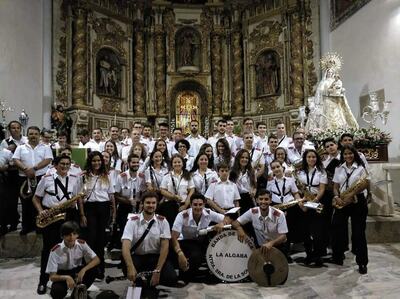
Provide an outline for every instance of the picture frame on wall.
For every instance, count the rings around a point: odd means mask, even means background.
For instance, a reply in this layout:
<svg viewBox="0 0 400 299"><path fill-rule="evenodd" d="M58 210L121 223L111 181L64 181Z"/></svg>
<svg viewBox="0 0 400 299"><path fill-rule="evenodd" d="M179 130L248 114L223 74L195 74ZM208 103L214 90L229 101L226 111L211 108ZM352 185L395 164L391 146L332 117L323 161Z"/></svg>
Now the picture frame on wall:
<svg viewBox="0 0 400 299"><path fill-rule="evenodd" d="M372 0L330 0L331 19L330 22L331 31L335 30L339 26L360 9L366 4Z"/></svg>

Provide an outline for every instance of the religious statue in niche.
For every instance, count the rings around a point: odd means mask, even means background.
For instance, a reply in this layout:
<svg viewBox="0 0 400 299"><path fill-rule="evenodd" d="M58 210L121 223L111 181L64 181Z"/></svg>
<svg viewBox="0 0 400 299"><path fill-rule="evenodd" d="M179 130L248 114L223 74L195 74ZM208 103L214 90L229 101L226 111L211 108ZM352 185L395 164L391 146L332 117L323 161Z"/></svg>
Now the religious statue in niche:
<svg viewBox="0 0 400 299"><path fill-rule="evenodd" d="M117 55L112 49L106 48L101 48L97 54L96 61L96 86L97 94L109 97L114 97L121 98L121 89L122 82L121 78L122 68L120 61Z"/></svg>
<svg viewBox="0 0 400 299"><path fill-rule="evenodd" d="M178 32L176 37L177 53L177 63L178 67L193 66L199 67L200 63L200 45L201 43L199 34L194 29L190 28L185 28Z"/></svg>
<svg viewBox="0 0 400 299"><path fill-rule="evenodd" d="M354 128L358 128L358 124L348 104L342 82L339 75L342 63L341 58L335 53L328 53L321 58L321 68L323 71L323 75L321 80L318 84L315 96L308 99L308 105L309 111L306 127L308 131L315 129L323 129Z"/></svg>
<svg viewBox="0 0 400 299"><path fill-rule="evenodd" d="M272 96L281 94L280 73L280 62L279 55L273 50L266 50L258 56L255 67L256 79L256 97L265 96Z"/></svg>

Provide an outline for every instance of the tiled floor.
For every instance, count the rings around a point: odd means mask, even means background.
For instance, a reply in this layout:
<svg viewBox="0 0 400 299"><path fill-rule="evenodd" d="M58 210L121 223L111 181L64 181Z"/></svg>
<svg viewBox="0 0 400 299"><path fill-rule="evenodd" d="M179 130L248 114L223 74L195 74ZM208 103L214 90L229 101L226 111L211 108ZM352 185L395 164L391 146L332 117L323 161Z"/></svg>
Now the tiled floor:
<svg viewBox="0 0 400 299"><path fill-rule="evenodd" d="M175 289L163 287L159 287L159 298L212 298L298 298L400 298L400 243L393 244L379 244L369 245L369 257L368 274L361 276L357 271L357 266L351 253L347 253L347 258L343 267L330 264L323 268L307 268L296 263L291 265L289 269L289 277L285 285L274 288L265 288L259 287L254 283L243 283L208 285L197 283L192 283L181 289ZM37 284L39 271L39 259L27 259L23 260L0 260L0 299L21 298L25 299L36 298L49 298L49 295L39 296L35 292ZM94 284L91 289L90 295L93 299L104 290L110 289L116 294L122 297L128 285L128 281L119 281L108 285L103 282ZM107 269L107 274L117 274L117 269Z"/></svg>

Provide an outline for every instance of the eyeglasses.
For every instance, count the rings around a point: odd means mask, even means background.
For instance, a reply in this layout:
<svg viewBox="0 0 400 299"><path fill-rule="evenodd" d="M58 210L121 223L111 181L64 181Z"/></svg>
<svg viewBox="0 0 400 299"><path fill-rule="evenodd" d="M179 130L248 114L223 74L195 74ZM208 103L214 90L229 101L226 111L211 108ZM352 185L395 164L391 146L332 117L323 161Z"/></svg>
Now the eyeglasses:
<svg viewBox="0 0 400 299"><path fill-rule="evenodd" d="M178 148L186 148L186 146L184 145L178 145Z"/></svg>

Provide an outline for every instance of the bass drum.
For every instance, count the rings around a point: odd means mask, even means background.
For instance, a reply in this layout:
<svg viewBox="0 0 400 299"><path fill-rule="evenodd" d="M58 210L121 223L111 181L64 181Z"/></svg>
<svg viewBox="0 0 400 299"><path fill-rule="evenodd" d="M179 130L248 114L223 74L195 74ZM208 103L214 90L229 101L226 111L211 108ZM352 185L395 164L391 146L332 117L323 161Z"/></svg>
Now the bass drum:
<svg viewBox="0 0 400 299"><path fill-rule="evenodd" d="M248 261L255 247L253 241L247 236L243 243L239 241L237 237L237 232L234 230L226 230L213 237L208 246L206 254L206 258L209 269L219 279L226 282L237 282L242 280L249 275L248 268Z"/></svg>

